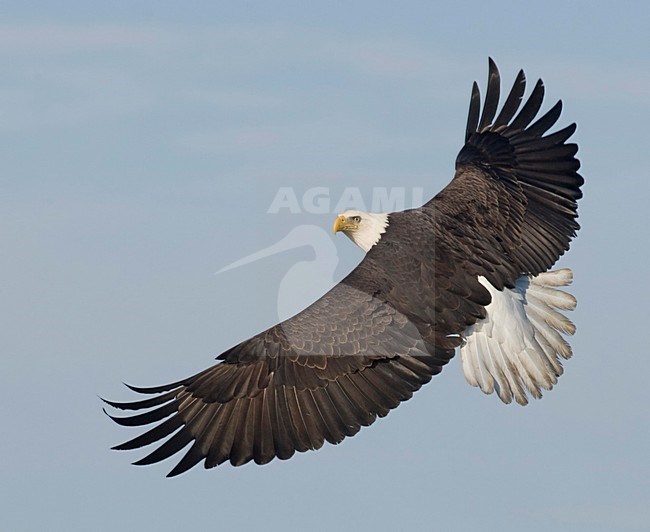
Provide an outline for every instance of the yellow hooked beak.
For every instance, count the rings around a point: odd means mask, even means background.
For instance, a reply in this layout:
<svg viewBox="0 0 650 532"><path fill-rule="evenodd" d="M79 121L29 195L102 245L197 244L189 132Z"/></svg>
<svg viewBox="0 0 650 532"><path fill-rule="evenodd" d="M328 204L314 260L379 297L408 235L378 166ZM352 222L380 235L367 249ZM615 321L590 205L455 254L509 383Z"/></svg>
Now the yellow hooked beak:
<svg viewBox="0 0 650 532"><path fill-rule="evenodd" d="M335 220L333 226L333 233L336 233L340 231L345 231L354 230L358 229L358 225L350 221L349 219L342 215L339 215Z"/></svg>

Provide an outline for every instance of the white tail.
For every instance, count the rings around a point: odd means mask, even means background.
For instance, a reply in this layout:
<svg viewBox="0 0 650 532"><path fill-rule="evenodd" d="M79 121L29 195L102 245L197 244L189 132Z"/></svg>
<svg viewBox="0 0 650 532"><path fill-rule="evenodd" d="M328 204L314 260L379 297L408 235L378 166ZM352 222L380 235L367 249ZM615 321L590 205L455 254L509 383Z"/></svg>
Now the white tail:
<svg viewBox="0 0 650 532"><path fill-rule="evenodd" d="M478 279L490 292L493 301L486 307L486 318L469 327L463 334L465 342L461 348L462 365L466 380L470 385L480 387L484 393L490 394L496 391L503 403L510 403L514 397L517 403L524 405L528 403L526 392L536 398L542 397L541 389L550 390L563 372L561 358L568 359L572 354L571 348L560 333L572 335L575 331L575 325L558 310L574 310L577 300L571 295L555 287L570 285L574 276L569 268L540 273L537 277L523 276L518 279L514 289L497 290L483 276Z"/></svg>

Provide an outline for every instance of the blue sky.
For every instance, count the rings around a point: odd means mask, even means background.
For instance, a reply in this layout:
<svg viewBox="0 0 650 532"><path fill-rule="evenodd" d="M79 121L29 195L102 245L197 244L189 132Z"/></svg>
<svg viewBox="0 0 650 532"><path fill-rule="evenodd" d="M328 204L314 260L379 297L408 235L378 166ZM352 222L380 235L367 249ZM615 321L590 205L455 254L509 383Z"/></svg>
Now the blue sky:
<svg viewBox="0 0 650 532"><path fill-rule="evenodd" d="M199 2L23 3L3 3L0 21L0 324L3 437L0 441L0 514L6 530L176 530L180 528L391 530L396 528L456 530L649 530L650 361L644 336L650 285L647 279L650 176L647 159L650 88L650 8L644 3L546 2L524 7L522 2L406 3ZM374 187L399 187L431 196L448 182L463 136L471 81L486 82L488 55L497 60L505 85L524 67L530 81L542 76L547 86L547 107L561 97L565 105L561 126L576 121L585 196L580 205L581 233L560 265L575 269L574 356L555 390L525 408L504 405L466 385L457 359L410 401L345 443L264 466L197 468L174 480L164 478L172 463L142 468L127 465L143 454L108 451L134 434L111 423L102 413L98 395L118 400L131 398L121 381L144 386L173 381L205 368L222 351L276 321L281 300L307 305L310 291L285 281L302 266L304 278L325 287L344 276L361 258L361 252L342 236L317 248L313 242L215 276L222 267L276 243L297 227L310 227L316 241L331 227L332 213L267 213L280 187L292 187L299 197L312 187L326 187L333 206L351 186L370 204ZM325 247L335 262L318 258Z"/></svg>

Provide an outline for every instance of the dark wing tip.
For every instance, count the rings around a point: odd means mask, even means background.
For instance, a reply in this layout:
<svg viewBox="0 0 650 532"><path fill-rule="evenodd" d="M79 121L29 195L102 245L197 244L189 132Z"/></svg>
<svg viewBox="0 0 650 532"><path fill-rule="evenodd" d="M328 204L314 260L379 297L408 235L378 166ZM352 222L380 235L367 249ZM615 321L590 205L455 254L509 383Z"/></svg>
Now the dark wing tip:
<svg viewBox="0 0 650 532"><path fill-rule="evenodd" d="M166 477L171 478L184 473L206 458L207 454L201 450L200 445L196 440L187 452L171 471L167 473Z"/></svg>
<svg viewBox="0 0 650 532"><path fill-rule="evenodd" d="M107 414L116 424L123 426L141 426L150 424L161 420L178 411L178 402L174 400L155 409L139 414L123 417L118 417Z"/></svg>
<svg viewBox="0 0 650 532"><path fill-rule="evenodd" d="M125 402L117 402L104 399L100 397L103 402L114 408L122 410L140 410L149 408L160 405L176 397L178 393L178 389L174 389L169 392L146 399L137 401Z"/></svg>
<svg viewBox="0 0 650 532"><path fill-rule="evenodd" d="M526 78L524 70L520 69L516 77L512 87L500 112L493 125L494 129L507 125L518 110L520 104L524 94L526 86Z"/></svg>
<svg viewBox="0 0 650 532"><path fill-rule="evenodd" d="M561 114L563 105L561 100L558 100L555 105L534 123L529 126L526 130L526 137L540 137L554 125L555 125Z"/></svg>
<svg viewBox="0 0 650 532"><path fill-rule="evenodd" d="M181 415L172 415L157 425L140 435L128 441L114 447L111 449L118 450L129 450L139 448L151 444L168 436L184 424ZM143 421L142 425L156 422L154 417L162 415L155 410L151 412L152 416L151 420L147 423L141 417L137 422ZM120 421L129 418L118 418ZM176 406L174 401L170 404Z"/></svg>
<svg viewBox="0 0 650 532"><path fill-rule="evenodd" d="M489 57L489 66L487 87L483 109L478 127L479 132L491 125L497 110L500 96L500 75L497 67L493 60Z"/></svg>
<svg viewBox="0 0 650 532"><path fill-rule="evenodd" d="M542 79L538 79L533 90L521 110L511 123L509 127L513 130L525 129L535 117L539 111L543 102L545 91L544 83Z"/></svg>
<svg viewBox="0 0 650 532"><path fill-rule="evenodd" d="M124 383L123 384L131 390L137 393L146 394L156 394L172 390L181 386L185 384L185 380L184 380L164 385L152 387L138 387Z"/></svg>
<svg viewBox="0 0 650 532"><path fill-rule="evenodd" d="M467 142L472 134L477 130L479 122L480 106L480 91L477 82L473 81L472 90L470 100L470 105L468 115L465 137L465 142Z"/></svg>

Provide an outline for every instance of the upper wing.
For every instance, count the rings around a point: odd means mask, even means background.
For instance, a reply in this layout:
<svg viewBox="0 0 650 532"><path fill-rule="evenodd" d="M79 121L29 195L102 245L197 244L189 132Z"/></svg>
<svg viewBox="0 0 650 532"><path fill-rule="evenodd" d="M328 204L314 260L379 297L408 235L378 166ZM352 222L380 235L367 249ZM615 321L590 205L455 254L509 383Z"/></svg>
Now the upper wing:
<svg viewBox="0 0 650 532"><path fill-rule="evenodd" d="M539 79L525 104L519 109L525 89L525 75L521 70L498 116L500 77L496 66L490 58L488 85L482 113L480 109L480 96L477 84L473 86L464 146L457 157L455 178L423 208L433 212L442 232L455 236L458 246L470 262L480 260L475 273L483 275L497 288L512 287L521 274L536 274L548 270L567 249L579 226L577 222L577 201L582 195L580 188L584 181L578 173L577 144L566 143L577 127L572 124L554 133L544 136L559 118L563 104L559 101L545 114L532 124L542 104L544 93L544 84Z"/></svg>
<svg viewBox="0 0 650 532"><path fill-rule="evenodd" d="M157 442L179 430L150 454L135 464L150 464L167 458L195 441L169 476L180 474L204 459L206 469L228 460L235 466L253 460L260 465L275 458L286 459L298 452L320 448L325 440L335 444L383 416L427 382L453 355L455 343L437 349L427 336L429 332L400 312L377 293L373 294L371 271L362 263L350 276L303 312L241 343L220 356L221 362L185 380L155 388L130 388L139 393L159 395L150 399L127 403L107 402L115 408L148 411L128 417L110 417L123 426L140 426L163 421L149 431L115 448L133 449Z"/></svg>

